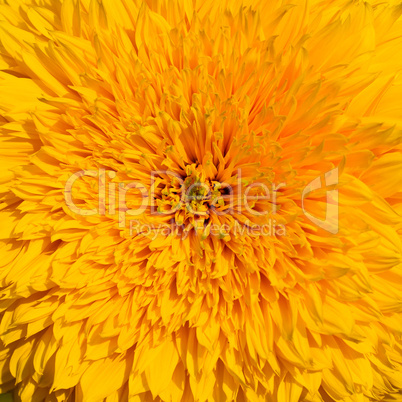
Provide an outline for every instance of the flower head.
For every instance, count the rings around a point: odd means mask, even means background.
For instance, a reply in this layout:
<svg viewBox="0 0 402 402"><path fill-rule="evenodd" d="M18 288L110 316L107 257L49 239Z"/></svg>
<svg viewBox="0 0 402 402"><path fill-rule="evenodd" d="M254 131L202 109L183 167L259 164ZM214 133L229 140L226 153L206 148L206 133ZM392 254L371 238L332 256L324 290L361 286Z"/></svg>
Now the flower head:
<svg viewBox="0 0 402 402"><path fill-rule="evenodd" d="M402 126L400 100L402 93L402 5L396 1L296 1L100 0L0 0L0 194L0 287L1 392L13 389L16 400L137 401L356 401L401 398L402 382L402 241Z"/></svg>

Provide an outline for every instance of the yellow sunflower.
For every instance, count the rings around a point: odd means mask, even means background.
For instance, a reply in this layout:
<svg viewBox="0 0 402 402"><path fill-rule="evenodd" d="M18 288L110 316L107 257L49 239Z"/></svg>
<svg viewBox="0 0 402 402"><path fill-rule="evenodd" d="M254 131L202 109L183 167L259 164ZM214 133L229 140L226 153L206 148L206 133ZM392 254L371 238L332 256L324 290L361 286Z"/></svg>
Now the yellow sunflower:
<svg viewBox="0 0 402 402"><path fill-rule="evenodd" d="M327 0L0 0L0 392L12 391L15 401L181 401L356 402L402 400L402 8L400 1Z"/></svg>

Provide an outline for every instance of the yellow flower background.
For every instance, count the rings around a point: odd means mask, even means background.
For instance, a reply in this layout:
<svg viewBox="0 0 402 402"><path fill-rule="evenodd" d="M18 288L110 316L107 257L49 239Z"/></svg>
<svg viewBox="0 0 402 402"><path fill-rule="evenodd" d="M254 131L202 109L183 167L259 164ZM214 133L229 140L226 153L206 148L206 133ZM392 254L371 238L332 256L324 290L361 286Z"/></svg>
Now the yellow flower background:
<svg viewBox="0 0 402 402"><path fill-rule="evenodd" d="M12 392L15 401L189 401L350 402L402 400L402 4L398 1L204 0L0 0L0 295L0 392ZM121 226L121 215L112 208L99 209L99 191L106 185L109 200L118 197L120 187L138 181L148 194L154 184L152 203L135 220L141 224L174 225L181 233L152 235L130 231L133 215ZM337 168L339 183L329 188L339 192L339 230L333 234L312 223L302 209L302 194L308 183ZM189 183L200 183L213 191L221 202L195 201L191 211L184 206L170 215L182 193L172 173ZM245 208L243 186L258 183L279 185L275 204L254 190L254 201ZM325 217L327 187L308 194L303 205L313 216ZM65 185L79 171L100 171L99 179L86 175L76 180L71 193L74 204L82 210L98 209L97 214L77 214L66 203ZM287 230L284 236L236 232L234 228L265 224L272 219ZM127 192L127 208L136 209L144 199L138 188ZM237 201L232 207L224 201L222 183L230 184ZM219 234L210 233L213 223L227 228ZM159 173L153 183L151 173L169 170L172 174Z"/></svg>

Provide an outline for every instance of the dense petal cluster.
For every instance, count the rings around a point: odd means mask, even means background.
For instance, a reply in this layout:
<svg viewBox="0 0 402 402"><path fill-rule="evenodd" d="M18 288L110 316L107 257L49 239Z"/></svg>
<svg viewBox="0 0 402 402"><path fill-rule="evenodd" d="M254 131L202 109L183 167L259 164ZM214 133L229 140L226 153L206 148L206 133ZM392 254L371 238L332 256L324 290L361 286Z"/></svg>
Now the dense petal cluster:
<svg viewBox="0 0 402 402"><path fill-rule="evenodd" d="M402 4L397 1L291 0L0 0L0 374L0 392L13 390L16 401L239 401L306 402L402 400ZM336 204L337 231L329 231L313 222L311 216L324 220L329 204ZM337 172L328 185L309 191L309 183L330 178L326 172ZM254 228L269 227L269 235Z"/></svg>

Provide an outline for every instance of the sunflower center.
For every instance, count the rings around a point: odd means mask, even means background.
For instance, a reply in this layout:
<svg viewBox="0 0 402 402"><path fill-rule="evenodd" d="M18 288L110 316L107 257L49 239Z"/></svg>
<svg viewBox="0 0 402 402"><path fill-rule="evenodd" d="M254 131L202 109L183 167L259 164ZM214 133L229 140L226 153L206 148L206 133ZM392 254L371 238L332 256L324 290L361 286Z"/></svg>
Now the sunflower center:
<svg viewBox="0 0 402 402"><path fill-rule="evenodd" d="M211 217L217 210L221 210L227 204L226 200L227 190L222 184L206 177L202 167L194 165L188 165L186 168L186 175L184 179L176 177L172 177L170 181L162 191L161 198L158 203L158 211L165 214L174 214L174 223L179 226L191 224L195 229L203 228L207 224Z"/></svg>

